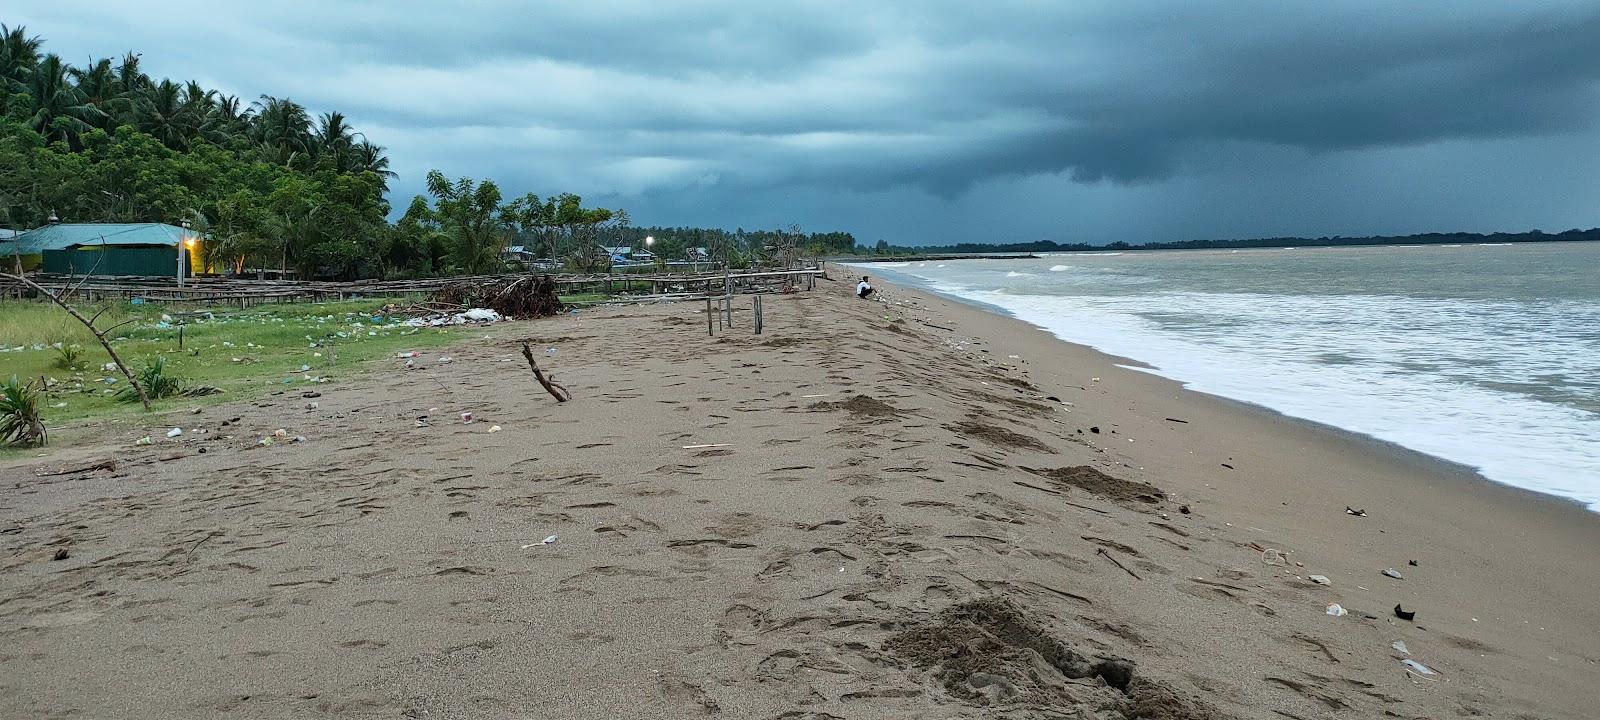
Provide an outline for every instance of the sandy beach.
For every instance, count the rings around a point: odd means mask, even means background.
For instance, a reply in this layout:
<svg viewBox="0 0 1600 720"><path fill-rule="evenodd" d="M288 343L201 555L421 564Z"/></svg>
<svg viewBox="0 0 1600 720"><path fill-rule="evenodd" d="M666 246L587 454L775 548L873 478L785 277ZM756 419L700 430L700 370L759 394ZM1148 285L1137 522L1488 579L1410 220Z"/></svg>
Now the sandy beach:
<svg viewBox="0 0 1600 720"><path fill-rule="evenodd" d="M0 718L756 718L766 720L898 718L1593 718L1600 700L1600 516L1563 502L1500 486L1414 453L1205 395L977 308L885 284L871 301L854 300L848 268L812 292L765 298L765 333L753 335L745 297L730 329L708 338L702 304L620 306L492 327L449 350L385 362L308 400L298 391L168 416L0 465ZM526 337L574 399L559 405L535 383L519 349ZM257 443L279 427L307 442ZM110 459L115 468L44 474ZM207 430L161 439L172 425Z"/></svg>

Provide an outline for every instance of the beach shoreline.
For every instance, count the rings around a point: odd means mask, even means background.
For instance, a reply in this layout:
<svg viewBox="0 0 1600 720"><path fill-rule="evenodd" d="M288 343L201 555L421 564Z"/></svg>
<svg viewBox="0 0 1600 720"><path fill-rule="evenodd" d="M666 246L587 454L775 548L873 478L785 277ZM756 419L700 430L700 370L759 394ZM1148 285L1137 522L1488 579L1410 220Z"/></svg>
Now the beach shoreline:
<svg viewBox="0 0 1600 720"><path fill-rule="evenodd" d="M1239 412L1259 414L1275 419L1302 425L1312 432L1327 433L1362 447L1365 452L1384 454L1396 463L1414 464L1426 472L1453 476L1465 483L1484 484L1541 502L1550 502L1563 507L1571 506L1596 515L1579 499L1503 483L1485 477L1478 469L1466 464L1411 448L1396 442L1316 420L1292 415L1258 403L1196 389L1184 381L1161 374L1159 368L1143 360L1115 354L1056 336L1048 330L1020 318L1004 307L912 285L885 280L879 276L873 280L875 287L886 286L898 292L952 303L956 306L973 309L1037 331L1074 350L1098 358L1098 362L1126 369L1143 370L1152 377L1176 385L1182 392L1202 395ZM846 269L860 269L859 265L847 264Z"/></svg>
<svg viewBox="0 0 1600 720"><path fill-rule="evenodd" d="M887 282L869 302L852 298L849 273L808 292L764 298L765 334L751 334L748 299L737 299L733 326L708 337L702 308L693 303L615 307L493 327L409 368L398 360L322 388L314 406L296 392L149 418L146 427L107 427L91 442L0 462L0 636L0 715L99 717L761 718L1040 717L1077 713L1084 718L1587 716L1598 698L1600 615L1589 596L1599 583L1600 520L1579 506L1482 480L1427 456L1196 391L1005 316ZM559 406L534 383L519 352L523 338L546 350L539 363L574 393ZM132 442L167 423L203 430L141 448ZM40 473L114 457L115 470ZM259 445L279 427L307 442ZM984 631L999 644L962 644ZM961 657L921 649L966 646Z"/></svg>

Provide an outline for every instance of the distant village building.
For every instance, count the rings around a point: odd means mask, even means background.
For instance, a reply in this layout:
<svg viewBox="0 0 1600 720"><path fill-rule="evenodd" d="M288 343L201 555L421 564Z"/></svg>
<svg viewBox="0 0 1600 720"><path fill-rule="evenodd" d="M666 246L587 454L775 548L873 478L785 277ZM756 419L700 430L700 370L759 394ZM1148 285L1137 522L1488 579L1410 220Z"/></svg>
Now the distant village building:
<svg viewBox="0 0 1600 720"><path fill-rule="evenodd" d="M64 274L97 275L176 276L179 248L188 254L185 265L187 276L201 265L199 235L181 227L158 223L57 223L23 232L8 241L0 237L0 253L8 267L19 259L25 269Z"/></svg>
<svg viewBox="0 0 1600 720"><path fill-rule="evenodd" d="M610 257L611 262L623 264L630 263L646 263L651 262L655 259L655 255L646 249L629 246L617 246L615 247L602 247L603 251Z"/></svg>

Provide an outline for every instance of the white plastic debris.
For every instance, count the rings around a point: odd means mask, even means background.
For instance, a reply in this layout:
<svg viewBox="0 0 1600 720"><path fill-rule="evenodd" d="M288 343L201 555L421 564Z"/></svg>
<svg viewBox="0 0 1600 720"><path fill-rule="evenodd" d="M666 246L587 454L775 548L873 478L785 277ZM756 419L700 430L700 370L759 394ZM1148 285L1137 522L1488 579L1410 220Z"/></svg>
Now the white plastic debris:
<svg viewBox="0 0 1600 720"><path fill-rule="evenodd" d="M1325 609L1326 614L1337 617L1348 615L1348 611L1339 604L1335 603L1330 605Z"/></svg>
<svg viewBox="0 0 1600 720"><path fill-rule="evenodd" d="M1428 666L1413 659L1403 659L1402 663L1409 669L1422 675L1429 676L1438 675L1439 673Z"/></svg>
<svg viewBox="0 0 1600 720"><path fill-rule="evenodd" d="M1397 579L1403 579L1403 575L1393 568L1389 568L1382 571L1382 574L1389 577Z"/></svg>
<svg viewBox="0 0 1600 720"><path fill-rule="evenodd" d="M1331 585L1331 581L1328 577L1321 575L1311 575L1307 578L1315 583L1322 585Z"/></svg>
<svg viewBox="0 0 1600 720"><path fill-rule="evenodd" d="M166 432L166 437L171 438L175 438L181 436L183 433L183 429L175 427Z"/></svg>
<svg viewBox="0 0 1600 720"><path fill-rule="evenodd" d="M458 322L496 322L501 320L501 316L495 310L480 308L473 308L457 314L452 318Z"/></svg>
<svg viewBox="0 0 1600 720"><path fill-rule="evenodd" d="M449 356L442 356L438 358L438 362L442 364L447 364L451 363L453 359Z"/></svg>
<svg viewBox="0 0 1600 720"><path fill-rule="evenodd" d="M545 538L539 543L534 543L521 546L521 549L526 549L543 545L550 545L555 544L558 540L558 535L550 535Z"/></svg>
<svg viewBox="0 0 1600 720"><path fill-rule="evenodd" d="M1391 643L1391 647L1398 652L1409 655L1409 651L1404 641L1396 641Z"/></svg>
<svg viewBox="0 0 1600 720"><path fill-rule="evenodd" d="M151 437L147 435L140 438L134 443L137 445L150 445L154 443Z"/></svg>
<svg viewBox="0 0 1600 720"><path fill-rule="evenodd" d="M416 351L408 351L404 352L400 352L396 353L396 358L413 358L417 357L421 354Z"/></svg>
<svg viewBox="0 0 1600 720"><path fill-rule="evenodd" d="M497 425L492 425L488 430L489 433L495 433L501 431L501 426Z"/></svg>
<svg viewBox="0 0 1600 720"><path fill-rule="evenodd" d="M1278 565L1284 562L1284 557L1280 550L1272 548L1268 548L1262 551L1262 560L1264 564L1273 565Z"/></svg>
<svg viewBox="0 0 1600 720"><path fill-rule="evenodd" d="M472 412L463 412L460 416L463 423L468 425L474 421L474 416Z"/></svg>
<svg viewBox="0 0 1600 720"><path fill-rule="evenodd" d="M274 431L273 436L280 439L288 438L288 434L286 430L281 428Z"/></svg>

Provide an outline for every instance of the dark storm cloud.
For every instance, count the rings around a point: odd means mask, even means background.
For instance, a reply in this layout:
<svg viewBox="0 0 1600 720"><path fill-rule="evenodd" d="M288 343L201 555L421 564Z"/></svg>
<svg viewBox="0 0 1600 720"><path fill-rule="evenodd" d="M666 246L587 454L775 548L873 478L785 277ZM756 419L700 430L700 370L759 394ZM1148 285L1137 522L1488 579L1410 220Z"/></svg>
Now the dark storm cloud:
<svg viewBox="0 0 1600 720"><path fill-rule="evenodd" d="M1330 153L1393 158L1449 142L1466 158L1501 143L1565 137L1573 153L1593 153L1600 85L1600 12L1592 2L1312 3L1073 2L748 3L727 1L531 4L520 2L414 3L287 0L236 6L178 2L105 7L97 3L29 2L6 12L73 60L138 48L156 73L198 78L237 94L293 96L318 110L340 109L392 152L400 192L415 192L426 169L498 177L511 191L570 189L654 208L695 207L727 215L694 221L730 224L768 212L748 204L803 197L807 212L825 214L829 196L843 207L868 194L889 203L957 206L976 187L1040 176L1062 197L1103 209L1163 198L1138 188L1167 187L1169 197L1220 164L1253 157L1263 178ZM1080 192L1074 187L1103 181L1116 192ZM1248 172L1227 181L1249 185Z"/></svg>

